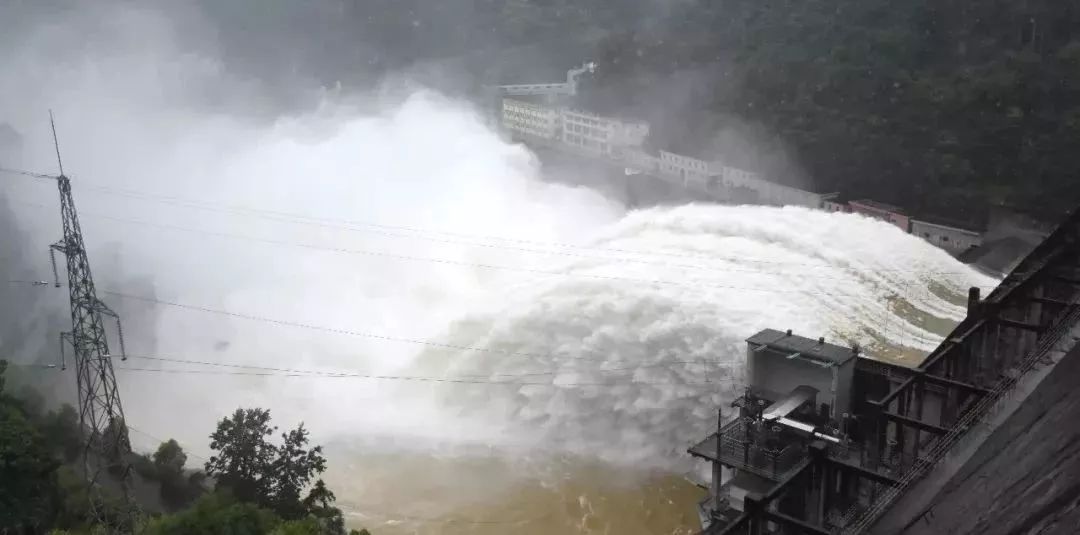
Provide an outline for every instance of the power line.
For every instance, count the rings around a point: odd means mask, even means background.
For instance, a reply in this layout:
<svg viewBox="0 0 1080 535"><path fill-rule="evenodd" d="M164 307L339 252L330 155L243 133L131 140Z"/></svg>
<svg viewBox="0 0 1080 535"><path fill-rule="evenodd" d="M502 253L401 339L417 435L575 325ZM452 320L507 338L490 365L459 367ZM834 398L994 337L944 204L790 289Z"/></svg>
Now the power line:
<svg viewBox="0 0 1080 535"><path fill-rule="evenodd" d="M590 361L598 361L603 359L561 354L526 352L446 343L403 337L385 335L377 333L330 327L320 325L242 313L202 306L183 303L152 297L131 294L110 290L102 290L103 294L111 295L123 299L132 300L196 311L204 313L226 316L278 325L381 340L419 345L441 349L498 354L515 357L535 359L548 359L557 357L562 359ZM685 364L694 364L688 360Z"/></svg>
<svg viewBox="0 0 1080 535"><path fill-rule="evenodd" d="M346 379L362 379L440 383L482 385L529 386L542 386L558 388L567 387L588 387L601 386L618 387L639 385L652 386L692 386L713 385L718 381L678 382L623 381L577 383L509 381L489 381L470 379L447 379L432 377L404 376L381 376L345 373L324 375L300 373L252 372L235 372L211 370L191 370L123 367L119 366L114 369L119 371L132 372L226 376L285 377L291 378ZM741 381L731 380L733 384Z"/></svg>
<svg viewBox="0 0 1080 535"><path fill-rule="evenodd" d="M129 424L127 425L128 429L160 443L168 442L168 440L157 437L134 427ZM192 450L184 445L184 453L190 457L194 457L204 461L208 461L208 459L191 451ZM175 438L170 440L176 440Z"/></svg>
<svg viewBox="0 0 1080 535"><path fill-rule="evenodd" d="M483 269L529 273L535 275L628 282L639 284L654 284L695 289L699 290L703 286L741 291L814 295L834 297L859 297L855 294L845 294L833 292L771 288L757 288L720 284L697 279L690 283L666 280L585 273L572 273L565 271L556 271L525 267L475 263L448 259L424 257L387 252L326 246L255 237L223 232L189 228L180 226L129 219L100 214L84 213L85 216L135 225L141 228L152 227L219 237L330 252L392 259L396 260L433 263ZM830 277L791 273L784 273L737 269L733 271L742 271L765 274L798 276L802 278L842 280L848 279L837 277ZM19 204L42 206L36 204L19 202ZM721 267L715 271L725 271ZM932 272L920 272L928 274Z"/></svg>
<svg viewBox="0 0 1080 535"><path fill-rule="evenodd" d="M339 372L323 370L311 370L274 367L182 359L151 355L137 355L127 354L127 358L134 359L209 366L239 369L246 369L318 376L349 376L354 375L371 378L380 379L389 378L384 376L368 375L357 372ZM469 379L485 377L524 377L558 375L565 373L602 373L636 371L642 369L646 369L686 365L701 365L703 360L672 361L644 364L619 368L572 368L568 370L544 372L516 373L512 374L481 374L459 375L444 378L457 379ZM426 377L415 377L420 380Z"/></svg>
<svg viewBox="0 0 1080 535"><path fill-rule="evenodd" d="M375 338L392 340L460 350L496 352L520 356L537 357L546 357L551 355L531 354L493 350L486 348L472 348L461 346L385 336L372 333L360 333L353 331L337 330L308 325L222 311L216 311L201 307L137 296L133 296L116 292L109 292L122 297L153 301L160 304L200 310L204 312L213 312L251 319L308 328L316 328L329 331ZM294 244L272 240L262 240L223 233L216 233L158 224L114 218L110 216L100 216L144 226L162 226L167 228L211 234L242 239L248 239L308 247L346 252L354 252L378 254L384 253L325 248L303 244ZM705 285L738 290L796 293L836 296L840 294L799 290L785 290L761 288L749 288L734 286L703 283ZM651 283L684 286L697 288L697 286L662 280L641 279L583 274L587 277L599 278L613 280L623 280L639 283ZM574 276L568 273L501 266L496 266L462 263L454 261L445 261L460 264L481 267L512 269L548 275ZM393 256L415 260L432 261L443 261L442 259L433 259L400 255ZM31 284L40 285L44 281L23 281ZM595 359L580 359L584 360L597 360ZM576 358L568 356L565 358Z"/></svg>
<svg viewBox="0 0 1080 535"><path fill-rule="evenodd" d="M142 228L151 227L232 239L346 254L385 258L396 260L442 264L493 270L523 272L537 275L576 278L587 278L697 288L703 285L726 289L775 293L795 293L799 294L855 297L855 294L840 294L832 292L817 292L805 290L787 290L771 288L753 288L713 283L697 279L695 284L671 281L663 279L649 279L547 270L525 267L475 263L455 260L408 255L388 252L325 246L249 236L124 218L108 215L83 212L82 216L129 224ZM850 277L839 277L790 272L781 272L746 269L673 264L639 261L644 264L691 268L717 272L733 271L784 276L796 276L803 279L837 280L848 281ZM583 258L603 260L638 262L632 259L624 259L577 255ZM18 201L17 204L39 207L43 205ZM910 273L935 274L934 272L909 271Z"/></svg>
<svg viewBox="0 0 1080 535"><path fill-rule="evenodd" d="M241 313L182 303L106 290L102 293L126 299L192 310L201 312L278 325L374 339L420 345L444 349L501 354L505 355L532 358L552 358L552 354L531 353L460 345L384 335L347 329L327 327L318 325Z"/></svg>
<svg viewBox="0 0 1080 535"><path fill-rule="evenodd" d="M537 359L557 358L570 360L599 361L603 359L563 354L541 353L505 350L493 348L470 346L395 336L356 330L330 327L296 321L286 320L236 312L208 307L177 302L153 297L130 294L107 289L100 292L125 299L195 311L278 325L381 340L419 345L441 349L498 354L515 357ZM696 362L685 361L688 366Z"/></svg>
<svg viewBox="0 0 1080 535"><path fill-rule="evenodd" d="M496 244L433 238L423 234L431 234L490 240L591 251L651 256L713 260L733 260L741 262L831 269L858 273L856 268L804 263L691 254L594 247L562 243L470 234L368 222L321 218L270 210L237 206L219 205L176 197L160 196L133 190L125 190L81 183L89 190L107 194L241 216L259 217L276 221L353 231L373 232L387 236L420 239L445 243L512 250L542 254L632 263L637 263L713 271L731 271L780 274L784 273L739 268L649 261L633 258L584 255L562 251L542 250ZM141 225L162 226L176 230L198 232L242 239L260 240L254 238L124 219L111 216L95 215L97 217ZM952 271L919 271L902 268L877 268L873 272L903 272L930 275L962 275L965 273ZM55 179L52 175L0 168L0 170L33 177ZM414 234L401 234L376 231L371 228L406 231ZM814 275L813 278L844 280L844 278ZM280 244L304 247L307 245L284 242ZM503 267L475 265L495 269L511 269ZM799 277L807 277L806 273L799 273ZM358 251L342 251L363 254Z"/></svg>
<svg viewBox="0 0 1080 535"><path fill-rule="evenodd" d="M7 280L6 283L11 284L23 284L40 287L43 286L49 286L50 284L49 282L41 280Z"/></svg>
<svg viewBox="0 0 1080 535"><path fill-rule="evenodd" d="M652 262L638 259L600 257L557 251L532 249L499 244L457 241L431 237L430 235L439 235L470 239L492 240L529 245L611 253L711 260L734 260L740 262L849 270L856 269L817 264L751 259L740 257L724 257L709 255L607 248L552 242L444 231L397 225L314 217L286 212L238 206L220 205L176 197L162 196L137 191L112 188L82 183L82 187L105 194L158 202L171 205L249 217L258 217L275 221L352 231L373 232L393 237L402 237L457 244L557 255L693 268L724 271L754 271L735 268L715 267ZM962 275L962 272L926 271L926 274L947 275ZM874 271L913 271L900 268L878 268ZM405 231L413 234L390 233L386 230Z"/></svg>
<svg viewBox="0 0 1080 535"><path fill-rule="evenodd" d="M267 323L271 324L366 338L425 346L442 349L504 355L514 357L537 359L552 359L557 358L569 360L594 361L601 360L596 358L559 354L516 351L493 348L453 344L402 337L391 336L347 329L329 327L313 324L241 313L197 305L192 305L150 297L134 295L110 290L103 290L102 293L120 298L197 311L205 313ZM700 363L687 361L687 364Z"/></svg>
<svg viewBox="0 0 1080 535"><path fill-rule="evenodd" d="M197 311L201 312L278 325L374 339L451 350L496 354L508 356L535 359L545 359L558 357L564 359L596 361L600 359L562 354L525 352L483 347L444 343L403 337L398 337L366 332L318 325L241 313L201 306L185 304L161 299L107 290L103 290L102 293L120 298Z"/></svg>
<svg viewBox="0 0 1080 535"><path fill-rule="evenodd" d="M34 178L55 180L59 177L52 175L8 168L0 167L0 173L3 173L21 176Z"/></svg>
<svg viewBox="0 0 1080 535"><path fill-rule="evenodd" d="M26 363L22 363L7 361L6 364L13 367L31 368L52 369L57 369L60 367L55 364Z"/></svg>
<svg viewBox="0 0 1080 535"><path fill-rule="evenodd" d="M102 293L128 299L203 312L274 324L389 341L462 351L493 353L516 357L536 359L557 358L565 360L592 361L603 362L603 358L559 354L516 351L443 343L403 337L396 337L374 333L337 328L234 312L202 306L192 305L145 296L140 296L103 289ZM628 368L575 370L583 373L630 371L645 368L667 367L677 365L689 365L702 364L701 359L694 361L671 361L659 363L644 364ZM145 359L218 366L217 362L189 361L149 355L141 357ZM568 370L517 374L508 374L516 377L529 376L556 375L569 372ZM275 371L290 371L302 374L309 374L313 372L302 370L271 369ZM259 366L235 365L231 367L239 367L259 370ZM491 377L491 375L462 375L461 378L472 377ZM335 373L327 372L330 376Z"/></svg>

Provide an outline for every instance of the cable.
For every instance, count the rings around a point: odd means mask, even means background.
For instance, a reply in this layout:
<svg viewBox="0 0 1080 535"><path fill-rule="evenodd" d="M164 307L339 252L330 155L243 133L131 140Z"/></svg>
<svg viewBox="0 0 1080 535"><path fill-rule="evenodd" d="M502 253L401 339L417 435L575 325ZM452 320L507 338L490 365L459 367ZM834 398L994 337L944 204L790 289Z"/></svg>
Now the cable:
<svg viewBox="0 0 1080 535"><path fill-rule="evenodd" d="M318 325L240 313L200 306L181 303L150 297L129 294L105 289L101 291L103 294L112 295L120 298L139 301L243 319L293 327L375 339L420 345L443 349L500 354L514 357L527 358L552 359L556 357L565 360L602 361L598 358L568 355L556 355L549 353L538 353L502 350L498 349L452 344L401 337L397 337L353 330L327 327ZM697 363L689 361L672 361L668 363L659 363L639 366L633 369L644 367L660 367L679 364L691 365ZM564 372L539 372L519 375L556 375ZM621 371L631 371L618 369L606 370L594 370L598 372ZM257 367L245 367L253 370Z"/></svg>
<svg viewBox="0 0 1080 535"><path fill-rule="evenodd" d="M706 266L702 265L652 261L630 258L592 255L563 251L533 249L522 247L433 238L420 235L397 234L383 231L370 231L384 236L420 239L439 243L524 252L545 255L623 263L628 263L719 272L767 273L781 275L793 275L793 273L721 266ZM378 254L372 252L320 247L292 242L274 241L251 237L162 224L131 220L117 217L90 213L81 213L87 217L93 217L143 226L152 226L187 232L193 232L232 238L291 246L320 249L355 254ZM825 275L808 275L800 273L800 277L809 277L818 279L849 280L849 278ZM491 269L516 270L522 269L503 266L493 266L463 263L458 264ZM411 258L404 259L441 262L437 259ZM854 268L836 268L850 271L854 272ZM294 221L300 224L314 224L308 222ZM930 274L941 274L938 272L926 272ZM387 252L378 256L389 256ZM823 268L831 266L815 266ZM327 225L316 225L322 227Z"/></svg>
<svg viewBox="0 0 1080 535"><path fill-rule="evenodd" d="M698 280L693 283L676 282L663 279L651 279L582 273L572 273L523 267L475 263L446 259L424 257L377 251L323 246L256 237L149 222L91 213L80 213L84 217L92 217L131 224L141 228L154 227L213 236L338 253L387 258L398 260L434 263L484 269L521 272L537 275L628 282L639 284L655 284L688 288L699 290L703 286L725 289L756 292L802 294L807 295L822 295L832 297L857 297L857 295L805 290L789 290L773 288L754 288L720 284ZM805 278L816 278L805 274L790 273L789 275ZM842 280L846 279L832 277L815 277ZM760 271L748 271L758 273L769 273Z"/></svg>
<svg viewBox="0 0 1080 535"><path fill-rule="evenodd" d="M354 330L328 327L318 325L241 313L201 306L182 303L151 297L130 294L111 290L103 289L101 293L125 299L184 309L254 321L264 322L272 324L374 339L419 345L442 349L500 354L515 357L548 359L557 356L550 353L537 353L505 350L453 344L402 337L398 337ZM595 358L567 355L557 355L562 359L596 361L600 359Z"/></svg>
<svg viewBox="0 0 1080 535"><path fill-rule="evenodd" d="M160 443L168 442L168 440L162 439L138 429L126 422L125 423L128 429ZM209 460L208 458L202 456L192 452L186 445L182 445L185 454L190 457L194 457L205 462ZM175 441L177 439L171 439Z"/></svg>
<svg viewBox="0 0 1080 535"><path fill-rule="evenodd" d="M374 333L322 326L318 325L234 312L202 306L193 305L144 296L130 294L104 289L101 293L125 299L138 301L242 319L263 322L272 324L374 339L419 345L442 349L500 354L515 357L548 359L557 356L550 353L537 353L505 350L461 345L385 335ZM561 359L596 361L600 359L595 358L567 355L558 355Z"/></svg>
<svg viewBox="0 0 1080 535"><path fill-rule="evenodd" d="M423 234L432 234L471 239L492 240L531 245L644 256L656 256L713 260L735 260L741 262L850 270L855 269L815 264L749 259L738 257L722 257L681 253L672 253L583 246L570 244L452 232L396 225L313 217L300 214L238 206L220 205L176 197L162 196L141 192L80 183L82 187L108 195L122 196L203 210L249 217L258 217L276 221L353 231L373 232L394 237L403 237L484 247L506 249L545 254L605 259L641 263L656 263L635 259L600 257L593 257L560 251L545 251L497 244L456 241L429 237ZM962 272L928 271L927 274L943 275L947 274L960 275ZM414 233L408 235L380 232L380 230L394 230ZM685 267L719 270L727 270L727 268L713 268L702 266L681 265ZM879 268L874 271L911 271L906 269Z"/></svg>
<svg viewBox="0 0 1080 535"><path fill-rule="evenodd" d="M126 358L145 360L241 369L249 369L320 376L339 376L360 373L358 372L337 372L321 370L310 370L283 368L192 360L146 355L137 355L127 354ZM636 371L640 369L644 369L683 365L700 365L705 361L699 360L692 361L673 361L640 365L631 367L617 368L581 369L574 369L563 371L540 372L507 374L458 375L447 378L455 378L510 377L522 377L556 375L564 373L598 373Z"/></svg>
<svg viewBox="0 0 1080 535"><path fill-rule="evenodd" d="M7 280L6 283L11 284L24 284L41 287L42 286L49 286L50 284L49 282L41 280Z"/></svg>
<svg viewBox="0 0 1080 535"><path fill-rule="evenodd" d="M502 350L434 342L422 340L389 336L345 329L326 327L317 325L239 313L205 307L174 302L148 297L133 295L104 289L102 293L126 299L158 304L247 320L264 322L272 324L367 338L420 345L437 348L490 353L532 358L546 358L554 355L548 354L532 353Z"/></svg>
<svg viewBox="0 0 1080 535"><path fill-rule="evenodd" d="M122 366L114 368L119 371L176 374L232 376L282 377L299 378L337 378L424 382L458 384L521 386L543 386L559 388L566 387L582 387L605 386L617 387L638 385L657 386L663 385L676 386L691 386L712 385L717 381L687 382L658 382L636 381L580 383L531 382L517 381L491 381L460 379L448 379L432 377L404 376L383 376L345 373L321 375L302 373L248 372L231 372L211 370L191 370L148 368L137 368ZM738 382L731 379L732 383Z"/></svg>
<svg viewBox="0 0 1080 535"><path fill-rule="evenodd" d="M256 237L122 218L89 212L80 212L81 217L95 218L130 224L140 228L153 227L225 238L339 253L377 257L408 261L435 263L484 269L523 272L546 276L570 277L648 283L697 288L702 285L726 289L778 293L798 293L812 295L847 296L854 298L854 294L841 294L800 290L786 290L763 288L752 288L717 284L699 280L698 284L691 284L658 279L645 279L629 277L608 276L545 270L523 267L476 263L436 258L423 257L386 252L323 246ZM706 266L675 264L664 264L642 261L641 263L653 265L664 265L670 267L683 267L721 272L730 271L738 271L751 273L796 276L803 278L839 280L846 281L851 278L806 274L790 272L786 273L732 268L710 268ZM586 258L606 260L637 262L635 260L577 255ZM44 207L35 203L15 202L22 205ZM921 272L929 275L933 272Z"/></svg>
<svg viewBox="0 0 1080 535"><path fill-rule="evenodd" d="M52 175L21 170L8 168L0 167L0 173L4 173L28 177L35 178L55 180L59 177Z"/></svg>
<svg viewBox="0 0 1080 535"><path fill-rule="evenodd" d="M49 364L27 363L19 363L7 361L8 366L24 368L30 368L53 369L57 369L60 367L55 364Z"/></svg>

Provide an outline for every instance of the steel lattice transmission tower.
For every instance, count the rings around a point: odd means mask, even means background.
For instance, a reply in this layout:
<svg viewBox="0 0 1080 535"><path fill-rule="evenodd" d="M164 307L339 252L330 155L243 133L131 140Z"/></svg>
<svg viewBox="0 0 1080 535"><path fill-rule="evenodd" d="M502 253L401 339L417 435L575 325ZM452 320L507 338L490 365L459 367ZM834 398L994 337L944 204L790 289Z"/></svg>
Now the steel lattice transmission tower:
<svg viewBox="0 0 1080 535"><path fill-rule="evenodd" d="M65 341L73 348L77 373L78 401L81 427L87 435L83 451L84 468L91 495L91 509L98 523L110 531L131 531L134 526L135 509L130 491L130 466L128 459L131 449L128 433L114 371L104 320L107 315L116 321L121 358L125 358L122 330L118 316L97 297L95 287L71 190L71 184L60 163L60 175L55 178L59 190L63 232L61 240L51 246L50 251L56 286L60 286L55 257L56 250L66 255L67 286L69 290L72 331L61 334L61 351ZM117 486L122 499L119 511L102 503L102 487ZM102 470L110 471L113 477L102 480Z"/></svg>

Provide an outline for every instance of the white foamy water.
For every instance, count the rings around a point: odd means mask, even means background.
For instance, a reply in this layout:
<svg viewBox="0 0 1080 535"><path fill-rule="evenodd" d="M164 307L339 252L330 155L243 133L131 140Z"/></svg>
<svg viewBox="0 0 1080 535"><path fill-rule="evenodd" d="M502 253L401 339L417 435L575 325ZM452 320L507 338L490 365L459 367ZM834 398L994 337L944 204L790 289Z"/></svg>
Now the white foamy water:
<svg viewBox="0 0 1080 535"><path fill-rule="evenodd" d="M928 291L931 281L959 295L972 285L991 286L995 282L962 265L943 252L884 223L849 214L834 214L797 208L686 206L634 212L581 246L557 250L575 259L554 261L550 269L566 274L566 278L537 277L498 289L502 302L455 322L440 341L478 351L433 350L421 355L413 372L526 384L438 385L432 399L445 407L445 418L484 423L491 434L474 434L473 439L519 447L525 446L614 460L665 464L714 422L714 411L742 387L745 338L764 328L790 329L809 337L823 336L835 342L870 344L880 332L893 344L929 351L943 334L929 332L894 314L888 307L889 298L902 298L924 313L947 320L960 320L964 310Z"/></svg>
<svg viewBox="0 0 1080 535"><path fill-rule="evenodd" d="M698 495L678 478L656 479L654 473L682 474L694 467L684 450L715 426L715 408L727 405L743 385L745 338L765 327L794 330L803 335L875 347L879 340L917 350L930 350L945 333L926 331L888 303L900 300L947 325L962 318L964 310L930 290L960 298L971 285L987 287L995 283L935 248L884 223L849 214L833 214L796 208L688 206L634 212L577 245L559 248L514 239L513 245L553 253L543 269L563 276L536 276L491 287L500 298L455 321L437 342L471 350L430 349L419 356L408 373L505 384L444 383L401 387L385 393L396 402L429 405L426 425L403 424L389 437L356 436L367 447L337 452L340 459L356 459L356 479L342 477L338 483L356 502L348 505L360 525L376 526L394 533L503 533L507 526L468 522L467 518L525 518L514 530L521 533L607 533L693 533L697 524L691 512ZM395 474L408 474L399 495L386 496L383 484ZM345 427L370 428L360 415ZM602 512L573 501L604 504ZM388 457L366 458L373 451L390 452ZM417 521L416 514L439 519Z"/></svg>
<svg viewBox="0 0 1080 535"><path fill-rule="evenodd" d="M992 284L933 247L884 223L853 216L789 208L694 206L629 213L589 191L544 183L533 156L490 131L469 106L427 91L368 93L293 114L251 119L228 113L229 105L259 98L259 88L227 71L211 42L192 46L176 18L154 7L110 6L66 14L26 30L20 45L3 50L0 113L27 140L22 165L52 170L55 158L43 110L57 111L63 148L99 286L163 298L196 309L109 300L127 316L131 352L216 363L438 377L480 376L473 380L536 383L508 385L217 375L223 369L148 360L127 364L121 382L131 420L202 447L214 421L241 404L270 407L284 424L305 419L319 438L365 434L424 449L431 444L489 445L567 452L600 451L603 459L665 458L709 421L712 408L735 388L742 375L742 340L762 327L789 328L807 335L867 343L882 335L894 344L927 351L941 336L890 312L891 303L904 302L923 316L955 322L963 311L927 290L930 282L961 295L967 286ZM58 234L52 189L11 185L16 209L34 239L46 244ZM310 225L227 210L208 211L163 197L302 214L339 223ZM319 327L313 329L208 313L200 307ZM194 376L153 373L159 367L210 372ZM344 220L396 225L341 228ZM183 407L183 424L162 416L176 414Z"/></svg>
<svg viewBox="0 0 1080 535"><path fill-rule="evenodd" d="M232 72L216 56L216 44L158 7L123 2L67 11L20 32L0 54L0 116L25 138L20 165L46 172L56 164L45 110L54 109L98 287L185 305L191 308L101 296L124 316L129 352L175 360L132 360L116 365L127 417L142 448L153 448L157 437L179 439L193 455L205 455L214 423L240 406L269 408L282 429L306 422L316 443L346 444L329 463L342 504L379 502L385 518L408 502L450 510L461 493L494 502L522 476L533 483L509 511L477 511L477 517L520 512L550 496L565 524L540 525L530 533L605 532L606 521L588 527L598 516L656 528L619 533L662 532L672 516L643 519L624 513L663 502L690 518L693 489L669 475L683 469L683 448L713 423L713 410L740 388L745 338L766 326L839 341L880 342L926 351L964 311L929 290L961 297L969 285L993 285L941 251L882 222L792 208L689 206L629 213L593 192L545 183L533 155L492 132L469 106L427 91L375 91L289 113L272 110L259 83ZM4 182L22 226L43 248L59 236L55 189L31 183ZM667 469L665 485L616 500L592 484L625 472L582 466L630 462ZM236 366L415 376L459 382L420 382L352 377L297 376ZM44 254L32 261L45 279L50 268ZM430 488L407 483L434 472ZM67 295L57 291L52 305L64 312ZM267 218L268 211L309 216ZM477 523L505 534L506 525ZM234 110L265 109L255 117Z"/></svg>

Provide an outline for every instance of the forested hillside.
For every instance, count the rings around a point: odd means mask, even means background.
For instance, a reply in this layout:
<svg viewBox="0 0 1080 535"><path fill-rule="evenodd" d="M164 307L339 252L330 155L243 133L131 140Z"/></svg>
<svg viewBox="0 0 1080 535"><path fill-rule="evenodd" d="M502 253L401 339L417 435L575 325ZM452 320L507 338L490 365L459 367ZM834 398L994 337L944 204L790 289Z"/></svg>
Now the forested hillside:
<svg viewBox="0 0 1080 535"><path fill-rule="evenodd" d="M682 104L682 111L699 109L699 115L686 114L683 131L666 133L674 143L705 139L732 123L746 123L767 134L765 140L788 149L819 189L870 196L918 209L955 213L960 209L1004 202L1052 214L1069 208L1080 199L1080 83L1080 5L1044 0L966 2L955 0L916 0L898 3L875 0L712 0L687 3L682 14L673 14L663 34L623 31L601 44L597 59L605 67L597 73L594 104L612 103L643 113L642 105L657 105L656 99L643 102L638 95L654 93L680 71L705 69L712 87L691 92L694 102Z"/></svg>
<svg viewBox="0 0 1080 535"><path fill-rule="evenodd" d="M919 210L950 213L1004 202L1050 215L1061 212L1080 200L1080 155L1074 150L1080 143L1080 4L1050 0L913 0L902 2L861 0L318 0L299 4L282 0L196 1L198 17L172 3L178 22L198 18L216 29L211 33L184 30L201 45L218 47L229 70L263 78L284 95L299 76L360 87L413 65L488 51L480 60L460 64L469 83L513 82L498 78L508 70L489 67L495 54L512 58L521 46L541 49L521 57L554 56L542 61L505 59L514 63L533 63L549 77L552 64L565 69L591 58L600 65L583 103L600 111L638 115L653 122L658 145L695 149L728 149L736 163L783 175L804 174L815 188L877 198ZM559 43L583 41L570 53ZM517 65L513 72L528 72L530 65Z"/></svg>
<svg viewBox="0 0 1080 535"><path fill-rule="evenodd" d="M163 441L153 454L136 454L113 450L99 459L106 467L97 478L97 490L90 493L84 478L86 437L75 408L66 404L48 411L44 397L30 387L30 378L17 376L18 394L13 393L8 361L0 359L0 534L94 535L108 533L139 533L150 535L250 534L255 535L369 535L367 530L345 530L343 512L334 505L336 498L319 477L327 468L321 446L309 445L309 434L302 424L281 434L280 444L272 439L278 428L271 425L269 411L261 409L237 409L232 416L221 419L210 437L211 456L199 470L187 467L188 455L174 439ZM119 494L119 478L126 472L137 511L128 510ZM110 424L100 439L112 443L122 426ZM132 469L130 473L123 469L125 461Z"/></svg>
<svg viewBox="0 0 1080 535"><path fill-rule="evenodd" d="M376 7L369 2L350 2L353 23L360 33L380 32L374 42L410 41L414 56L446 54L483 46L509 46L562 38L593 30L605 36L590 58L601 65L584 96L585 104L600 111L637 115L654 122L658 144L697 150L726 150L737 163L780 174L802 173L814 187L901 204L911 209L977 218L988 204L1009 204L1054 217L1080 200L1080 87L1080 3L1043 0L965 2L960 0L915 0L897 3L880 0L709 0L662 1L467 0L433 3L415 0ZM456 17L434 13L450 10Z"/></svg>
<svg viewBox="0 0 1080 535"><path fill-rule="evenodd" d="M1042 0L965 2L958 0L914 0L900 3L881 0L703 0L667 1L463 0L436 3L413 0L406 2L349 2L349 25L368 42L408 53L392 58L397 63L484 47L503 47L567 38L590 30L605 36L589 58L601 64L585 97L585 104L600 111L638 115L655 123L658 144L698 150L723 149L738 153L751 146L755 155L729 154L736 162L778 173L802 172L816 188L893 202L917 210L976 217L986 205L1004 203L1054 216L1080 202L1080 74L1080 4Z"/></svg>

